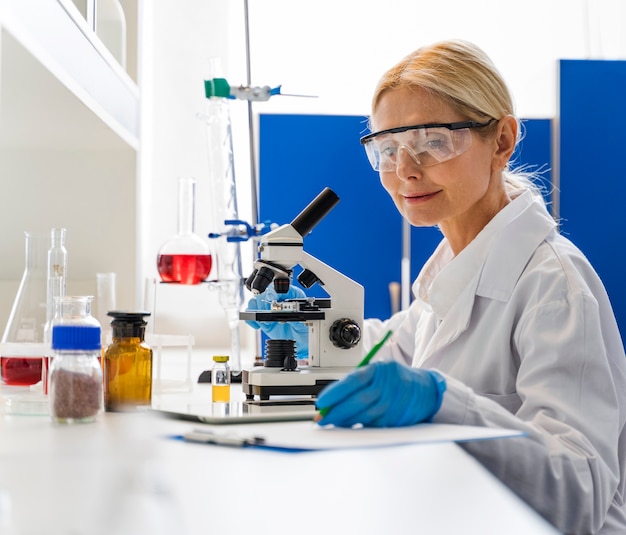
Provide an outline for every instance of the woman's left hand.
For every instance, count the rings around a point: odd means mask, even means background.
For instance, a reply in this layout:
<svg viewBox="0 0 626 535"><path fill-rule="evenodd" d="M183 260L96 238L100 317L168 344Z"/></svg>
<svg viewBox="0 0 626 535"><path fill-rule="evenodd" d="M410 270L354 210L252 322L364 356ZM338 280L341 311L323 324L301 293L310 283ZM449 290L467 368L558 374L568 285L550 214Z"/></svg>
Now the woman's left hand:
<svg viewBox="0 0 626 535"><path fill-rule="evenodd" d="M446 386L445 380L438 372L414 368L392 361L390 362L377 362L358 369L339 381L330 385L322 391L315 403L323 417L317 421L320 426L330 424L340 427L351 427L357 424L372 427L395 427L412 425L431 419L440 408Z"/></svg>

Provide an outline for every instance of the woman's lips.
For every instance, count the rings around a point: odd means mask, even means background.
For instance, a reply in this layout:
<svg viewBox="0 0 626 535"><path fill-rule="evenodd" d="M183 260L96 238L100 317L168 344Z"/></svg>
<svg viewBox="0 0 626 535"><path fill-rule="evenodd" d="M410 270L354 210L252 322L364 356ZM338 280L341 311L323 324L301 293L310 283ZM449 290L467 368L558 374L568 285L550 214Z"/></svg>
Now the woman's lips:
<svg viewBox="0 0 626 535"><path fill-rule="evenodd" d="M402 196L404 197L406 202L410 203L415 204L426 202L431 199L439 193L439 191L435 191L437 192L427 193L406 194Z"/></svg>

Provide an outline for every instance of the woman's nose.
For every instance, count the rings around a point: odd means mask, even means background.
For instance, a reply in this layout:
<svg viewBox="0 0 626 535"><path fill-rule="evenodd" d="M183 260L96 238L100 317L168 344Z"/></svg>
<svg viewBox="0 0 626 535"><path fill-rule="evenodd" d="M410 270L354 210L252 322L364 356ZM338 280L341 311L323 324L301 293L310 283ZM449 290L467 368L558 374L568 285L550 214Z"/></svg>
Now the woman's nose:
<svg viewBox="0 0 626 535"><path fill-rule="evenodd" d="M410 147L403 145L397 148L396 161L396 174L400 179L415 178L421 175L421 163L418 156Z"/></svg>

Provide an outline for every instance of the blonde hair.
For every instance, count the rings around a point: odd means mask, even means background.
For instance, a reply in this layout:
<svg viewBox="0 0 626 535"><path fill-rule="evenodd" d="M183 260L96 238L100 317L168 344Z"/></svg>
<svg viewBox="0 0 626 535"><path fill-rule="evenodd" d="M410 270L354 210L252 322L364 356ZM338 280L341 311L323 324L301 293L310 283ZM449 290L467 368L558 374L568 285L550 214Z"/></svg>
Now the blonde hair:
<svg viewBox="0 0 626 535"><path fill-rule="evenodd" d="M498 70L484 51L472 43L461 40L448 40L420 48L407 56L383 75L376 87L372 101L372 116L376 110L383 94L390 90L409 87L418 87L429 92L447 102L451 107L469 120L484 122L491 118L500 119L508 114L515 117L513 100L507 86ZM503 174L506 190L511 197L515 197L525 190L529 190L541 197L541 191L532 180L533 175L520 169L513 171L508 165ZM490 127L476 129L477 135L492 136L497 128L495 121ZM517 118L518 125L518 143L521 138L521 127Z"/></svg>

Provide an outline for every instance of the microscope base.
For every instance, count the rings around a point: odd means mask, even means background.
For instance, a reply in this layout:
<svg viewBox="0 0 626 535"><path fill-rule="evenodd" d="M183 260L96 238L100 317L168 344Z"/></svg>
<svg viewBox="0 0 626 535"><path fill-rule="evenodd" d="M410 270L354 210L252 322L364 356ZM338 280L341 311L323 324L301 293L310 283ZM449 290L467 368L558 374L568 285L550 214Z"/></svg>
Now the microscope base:
<svg viewBox="0 0 626 535"><path fill-rule="evenodd" d="M324 387L333 382L342 378L353 370L353 367L333 367L329 368L315 367L305 367L292 371L283 371L278 368L261 367L251 370L242 370L242 388L247 400L251 400L258 396L262 400L269 400L271 396L310 396L315 398Z"/></svg>

